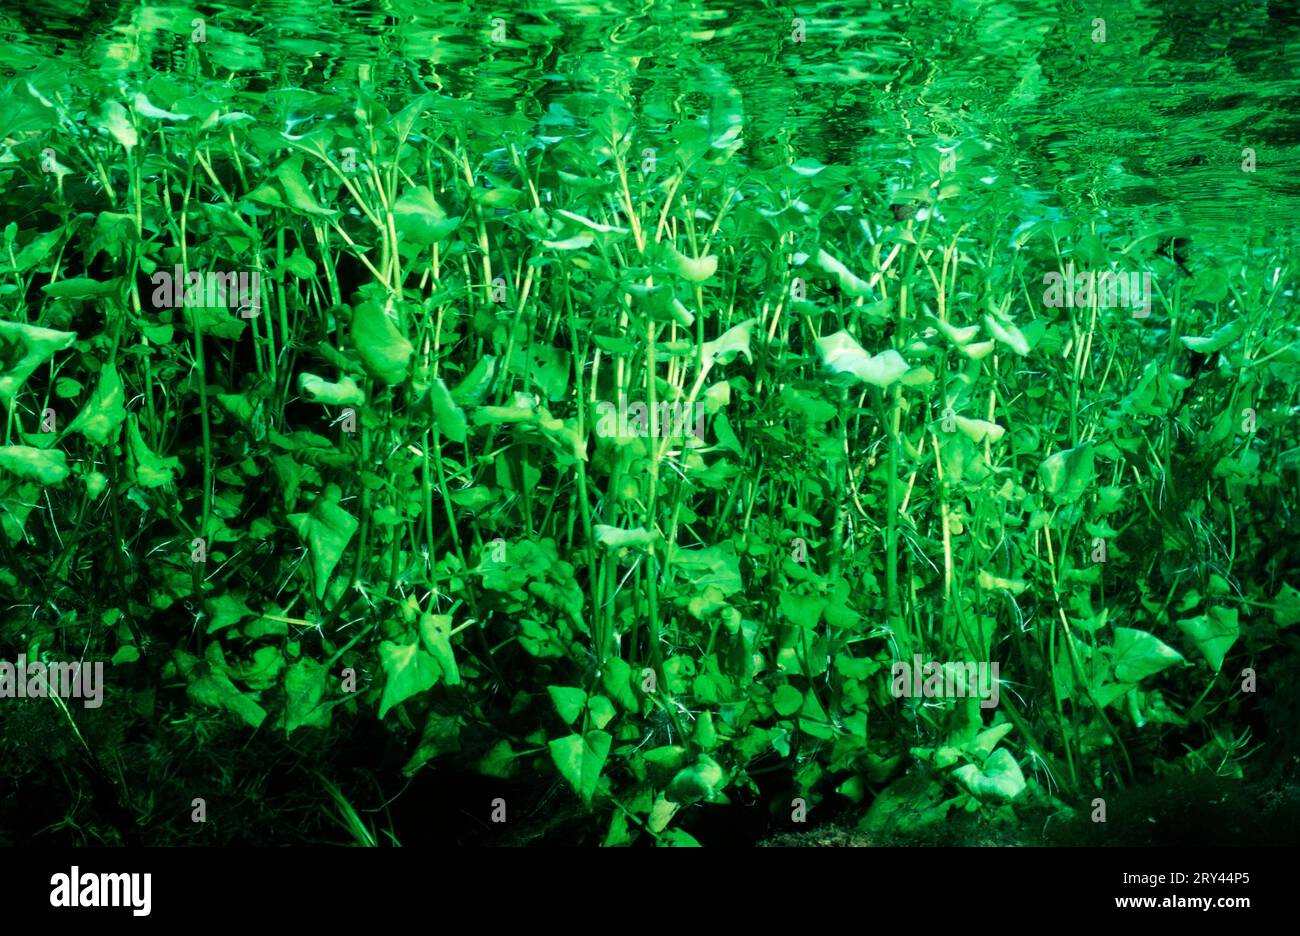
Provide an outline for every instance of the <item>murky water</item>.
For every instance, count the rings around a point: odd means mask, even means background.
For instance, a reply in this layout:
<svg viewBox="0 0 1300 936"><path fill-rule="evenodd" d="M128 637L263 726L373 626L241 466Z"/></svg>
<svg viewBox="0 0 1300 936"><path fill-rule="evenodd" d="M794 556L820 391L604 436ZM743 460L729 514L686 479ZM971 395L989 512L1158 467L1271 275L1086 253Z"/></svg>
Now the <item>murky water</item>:
<svg viewBox="0 0 1300 936"><path fill-rule="evenodd" d="M642 122L706 115L714 131L744 134L743 158L761 162L810 157L826 163L869 165L887 179L917 144L978 142L997 176L1037 212L1181 225L1208 239L1275 238L1291 227L1300 193L1292 168L1300 163L1300 9L1290 0L1226 3L1221 0L1143 0L1128 5L1012 0L894 3L825 3L794 6L740 2L531 2L485 8L425 0L280 0L202 5L38 1L9 8L1 23L0 68L10 80L86 68L122 72L185 55L173 34L203 18L209 54L238 81L252 76L267 87L321 88L352 79L366 65L373 81L396 91L434 89L468 102L482 115L519 118L526 128L575 93L612 94L627 102Z"/></svg>

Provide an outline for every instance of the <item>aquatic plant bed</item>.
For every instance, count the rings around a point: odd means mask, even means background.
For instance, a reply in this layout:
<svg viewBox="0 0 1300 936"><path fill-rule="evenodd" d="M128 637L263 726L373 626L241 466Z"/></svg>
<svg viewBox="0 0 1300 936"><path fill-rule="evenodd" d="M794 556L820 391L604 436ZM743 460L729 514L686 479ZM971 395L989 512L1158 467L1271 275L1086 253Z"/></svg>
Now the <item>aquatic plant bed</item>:
<svg viewBox="0 0 1300 936"><path fill-rule="evenodd" d="M0 842L102 844L337 843L662 844L847 843L1042 843L1045 822L1096 843L1135 844L1153 814L1140 790L1170 789L1193 806L1234 792L1294 830L1300 604L1297 253L1283 230L1236 241L1079 203L1062 212L1016 178L992 133L925 120L868 160L751 132L741 95L709 88L671 102L619 83L493 101L442 86L425 60L346 55L326 68L269 68L232 18L170 8L120 16L89 71L24 58L4 80L0 156L0 775L19 792L0 801ZM541 22L521 12L470 34L495 56L526 55ZM803 44L784 12L776 46ZM1220 838L1252 835L1234 818Z"/></svg>

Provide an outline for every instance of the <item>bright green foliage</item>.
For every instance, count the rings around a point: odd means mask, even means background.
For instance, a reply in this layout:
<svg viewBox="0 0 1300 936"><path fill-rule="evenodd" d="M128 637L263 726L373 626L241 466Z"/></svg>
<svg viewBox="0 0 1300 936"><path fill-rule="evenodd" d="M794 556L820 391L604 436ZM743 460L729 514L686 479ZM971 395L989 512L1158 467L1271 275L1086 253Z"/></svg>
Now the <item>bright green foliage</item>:
<svg viewBox="0 0 1300 936"><path fill-rule="evenodd" d="M1047 24L1010 35L1001 15L965 17L944 41L828 28L795 57L784 21L762 41L773 62L805 69L789 89L755 89L702 52L743 35L691 36L688 84L650 90L622 54L569 55L575 13L534 16L476 63L492 75L531 76L488 95L466 89L465 44L416 24L381 26L392 53L268 61L259 43L214 17L206 43L183 42L189 21L157 9L94 41L97 70L75 76L30 62L3 89L0 363L0 650L109 661L123 699L102 743L149 743L151 764L177 757L258 797L270 770L298 770L356 841L375 841L370 816L300 765L309 761L385 803L412 784L488 778L584 843L696 845L709 810L757 808L784 821L796 796L817 816L848 809L871 831L939 826L961 812L996 822L1030 810L1071 811L1143 775L1242 770L1254 698L1243 674L1286 660L1300 615L1296 514L1300 477L1300 267L1289 231L1265 226L1238 240L1119 210L1128 146L1087 136L1085 165L1044 142L1028 161L1007 142L1058 82ZM1150 277L1149 314L1090 297L1052 302L1043 277L1068 268ZM961 664L998 663L998 705L965 696L895 697L893 667L919 658L973 692ZM164 302L155 279L257 273L256 293L236 301ZM952 41L1015 69L994 79L935 86L928 58ZM850 141L820 120L792 132L803 89L830 88L868 132ZM129 813L161 824L165 770L123 784ZM580 73L552 82L519 59L545 46ZM646 36L685 30L676 8L644 10Z"/></svg>

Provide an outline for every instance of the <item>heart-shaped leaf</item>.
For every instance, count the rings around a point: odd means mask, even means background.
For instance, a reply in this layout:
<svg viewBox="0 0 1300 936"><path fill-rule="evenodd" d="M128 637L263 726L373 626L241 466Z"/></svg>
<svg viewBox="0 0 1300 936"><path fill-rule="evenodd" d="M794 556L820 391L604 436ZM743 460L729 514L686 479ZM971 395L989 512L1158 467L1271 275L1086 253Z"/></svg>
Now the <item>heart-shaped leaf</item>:
<svg viewBox="0 0 1300 936"><path fill-rule="evenodd" d="M1060 503L1072 503L1082 496L1094 479L1094 450L1091 444L1086 444L1054 453L1040 464L1039 475L1046 491Z"/></svg>
<svg viewBox="0 0 1300 936"><path fill-rule="evenodd" d="M438 663L444 680L448 685L455 686L460 684L460 676L451 641L451 629L452 619L450 615L442 615L425 613L420 616L419 629L421 640L429 653Z"/></svg>
<svg viewBox="0 0 1300 936"><path fill-rule="evenodd" d="M743 354L747 360L752 361L750 346L751 333L756 320L752 318L729 329L717 339L705 343L701 350L702 358L706 366L711 366L716 363L726 364L732 360L736 354Z"/></svg>
<svg viewBox="0 0 1300 936"><path fill-rule="evenodd" d="M461 217L449 218L444 210L438 204L429 188L425 186L415 186L406 190L393 204L394 223L399 234L403 239L422 246L428 246L446 239L460 225Z"/></svg>
<svg viewBox="0 0 1300 936"><path fill-rule="evenodd" d="M106 102L96 123L99 128L106 131L120 144L129 151L138 144L138 134L131 122L128 112L123 105L115 101Z"/></svg>
<svg viewBox="0 0 1300 936"><path fill-rule="evenodd" d="M888 387L902 376L910 367L897 351L890 349L874 356L868 355L849 332L842 330L832 335L817 339L816 344L824 366L834 374L849 374L866 383L883 388Z"/></svg>
<svg viewBox="0 0 1300 936"><path fill-rule="evenodd" d="M179 467L179 459L175 457L162 458L150 449L140 433L138 420L133 414L128 417L128 428L129 476L141 488L153 488L166 485L173 480L173 471Z"/></svg>
<svg viewBox="0 0 1300 936"><path fill-rule="evenodd" d="M557 712L566 723L572 725L582 713L587 703L587 693L579 687L551 686L546 687Z"/></svg>
<svg viewBox="0 0 1300 936"><path fill-rule="evenodd" d="M718 260L717 255L709 255L696 258L691 258L673 250L673 259L675 268L678 274L690 282L695 283L703 282L713 276L717 270Z"/></svg>
<svg viewBox="0 0 1300 936"><path fill-rule="evenodd" d="M11 400L33 372L57 353L71 346L77 339L76 333L60 331L24 324L0 321L0 399Z"/></svg>
<svg viewBox="0 0 1300 936"><path fill-rule="evenodd" d="M124 388L116 367L109 363L101 371L96 389L90 400L70 425L68 431L80 432L89 441L97 445L104 445L116 438L120 427L126 418L124 403Z"/></svg>
<svg viewBox="0 0 1300 936"><path fill-rule="evenodd" d="M391 641L382 641L379 647L379 656L386 678L378 715L381 720L391 708L433 687L438 681L441 671L438 662L421 647L417 639L409 644L401 644Z"/></svg>
<svg viewBox="0 0 1300 936"><path fill-rule="evenodd" d="M598 786L599 778L610 749L612 737L602 730L593 730L584 735L574 734L550 741L548 746L553 760L560 773L588 807L591 803Z"/></svg>
<svg viewBox="0 0 1300 936"><path fill-rule="evenodd" d="M289 515L287 519L310 553L315 586L315 594L318 599L323 597L329 580L358 526L358 521L340 507L336 502L322 498L316 502L310 513L298 513Z"/></svg>
<svg viewBox="0 0 1300 936"><path fill-rule="evenodd" d="M1004 747L989 755L982 768L969 763L953 771L953 777L973 796L982 802L991 803L1005 803L1015 799L1026 787L1024 776L1013 755Z"/></svg>
<svg viewBox="0 0 1300 936"><path fill-rule="evenodd" d="M996 442L1001 439L1005 432L1004 427L992 422L964 417L959 415L954 417L954 421L958 429L966 435L974 442L978 443L987 439L992 442Z"/></svg>
<svg viewBox="0 0 1300 936"><path fill-rule="evenodd" d="M299 727L328 728L330 724L332 704L326 701L329 671L326 665L309 657L303 657L290 666L285 673L284 687L285 693L285 712L283 718L286 734L291 734Z"/></svg>
<svg viewBox="0 0 1300 936"><path fill-rule="evenodd" d="M1209 614L1177 621L1179 628L1192 639L1215 673L1221 670L1225 655L1240 636L1240 629L1237 609L1216 606L1209 609Z"/></svg>
<svg viewBox="0 0 1300 936"><path fill-rule="evenodd" d="M367 371L375 378L387 384L399 384L406 378L409 362L414 350L411 344L399 330L380 303L368 300L357 306L354 312L351 330L351 342Z"/></svg>
<svg viewBox="0 0 1300 936"><path fill-rule="evenodd" d="M1114 671L1117 682L1134 684L1175 664L1185 662L1181 654L1148 632L1116 626L1114 646Z"/></svg>

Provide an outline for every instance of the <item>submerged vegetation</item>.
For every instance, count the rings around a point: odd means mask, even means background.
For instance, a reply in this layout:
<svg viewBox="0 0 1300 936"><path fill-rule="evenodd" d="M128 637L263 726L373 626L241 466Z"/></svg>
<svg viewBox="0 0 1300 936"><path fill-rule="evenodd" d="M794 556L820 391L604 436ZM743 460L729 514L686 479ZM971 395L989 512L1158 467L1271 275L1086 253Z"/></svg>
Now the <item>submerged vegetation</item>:
<svg viewBox="0 0 1300 936"><path fill-rule="evenodd" d="M0 133L0 659L103 663L102 705L0 687L0 841L103 844L224 842L734 844L826 826L833 841L1040 841L1043 827L1076 830L1053 841L1134 842L1151 820L1150 783L1176 812L1235 790L1273 831L1296 816L1300 318L1296 242L1287 227L1286 128L1261 119L1258 142L1204 132L1197 151L1238 207L1209 208L1169 171L1152 210L1124 164L1134 145L1077 91L1051 90L1082 58L1116 83L1144 43L1177 43L1177 23L1116 19L1100 43L1092 17L1043 4L955 4L943 13L755 5L718 22L688 3L628 16L548 3L477 18L444 3L322 3L262 23L243 8L140 5L10 25ZM1048 108L1075 122L1078 150L1016 131L1014 117ZM797 89L753 85L755 71L727 68L729 42ZM1281 43L1298 28L1268 9L1250 35ZM1178 100L1158 119L1197 133ZM1244 79L1220 73L1199 79L1227 95ZM979 82L958 67L975 48Z"/></svg>

